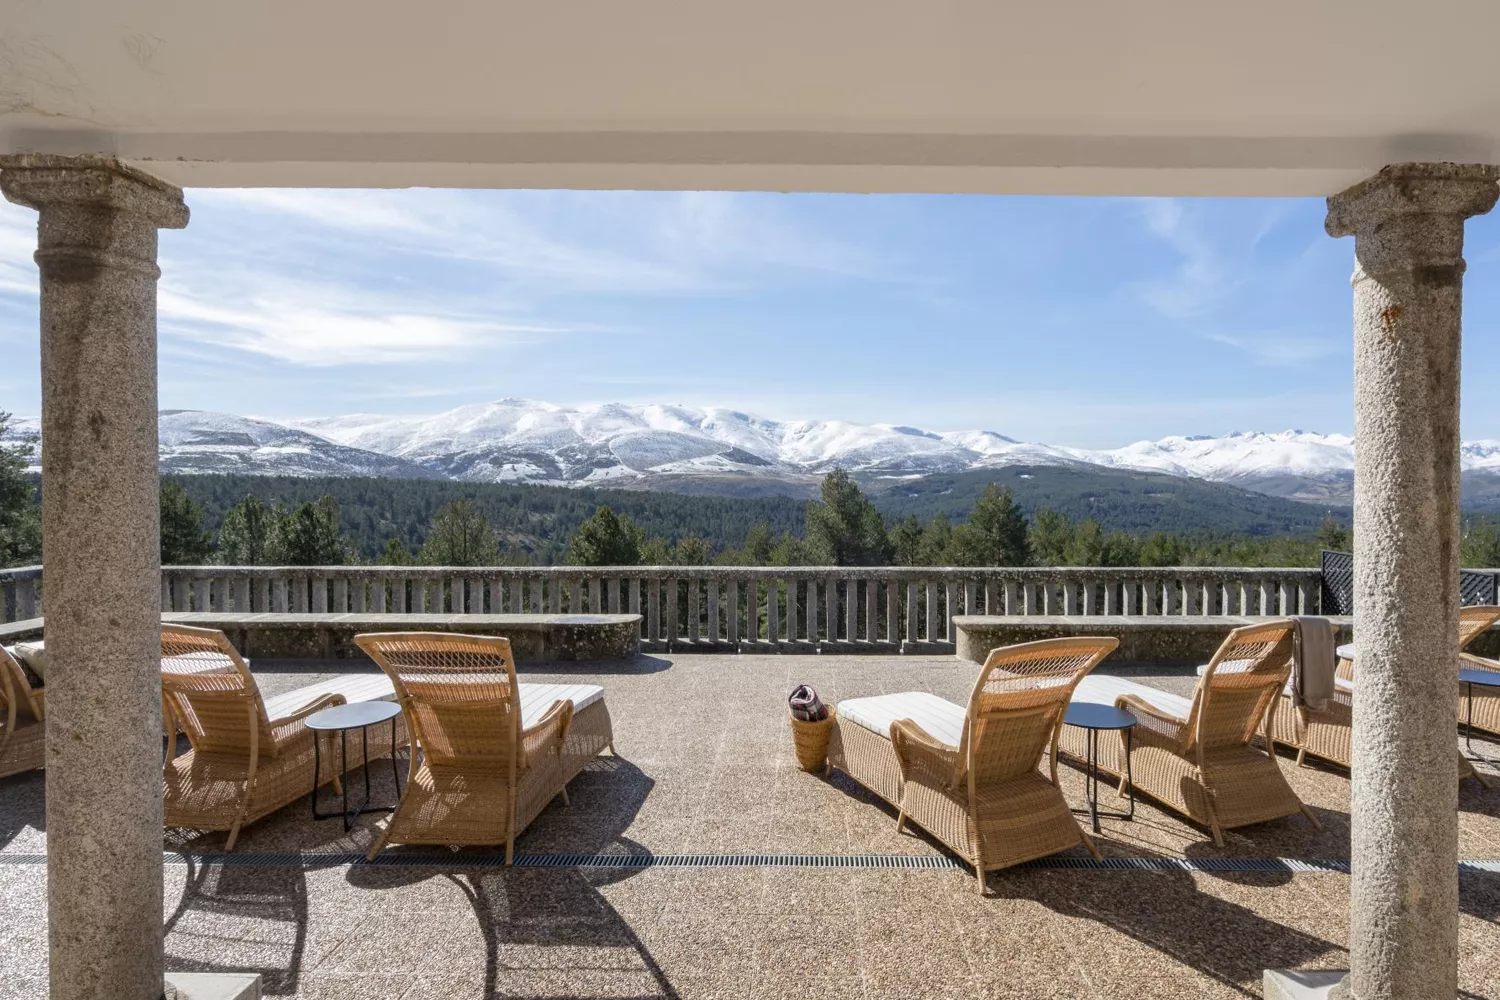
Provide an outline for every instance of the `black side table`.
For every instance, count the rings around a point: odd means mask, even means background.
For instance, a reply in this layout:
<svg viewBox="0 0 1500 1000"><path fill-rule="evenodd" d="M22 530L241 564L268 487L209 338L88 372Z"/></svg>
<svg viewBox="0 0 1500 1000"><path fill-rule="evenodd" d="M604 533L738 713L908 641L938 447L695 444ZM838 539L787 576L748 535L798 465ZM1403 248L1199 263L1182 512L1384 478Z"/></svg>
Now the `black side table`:
<svg viewBox="0 0 1500 1000"><path fill-rule="evenodd" d="M1472 754L1471 738L1472 727L1473 689L1476 684L1482 687L1500 688L1500 672L1474 668L1464 668L1460 670L1459 679L1466 689L1466 710L1464 727L1465 747ZM1494 763L1487 758L1472 755L1469 759L1490 763Z"/></svg>
<svg viewBox="0 0 1500 1000"><path fill-rule="evenodd" d="M396 756L397 719L401 714L401 708L395 702L373 701L336 706L316 712L306 719L305 725L314 732L315 765L314 784L311 797L313 818L317 820L333 818L337 813L320 813L318 809L318 779L321 775L320 748L323 733L338 732L341 752L340 771L342 780L342 815L345 832L349 830L358 815L394 811L395 806L369 806L370 788L368 746L368 727L386 721L391 722L391 760L398 800L401 788ZM349 807L349 791L347 779L347 732L359 728L362 744L364 767L364 798L359 806L351 811Z"/></svg>
<svg viewBox="0 0 1500 1000"><path fill-rule="evenodd" d="M1124 813L1102 813L1109 818L1133 820L1135 801L1130 761L1131 735L1137 720L1131 713L1113 706L1086 702L1074 702L1069 705L1064 718L1064 724L1087 730L1087 743L1088 749L1085 773L1085 796L1088 803L1088 810L1074 809L1075 814L1087 811L1091 818L1093 833L1100 833L1098 802L1099 773L1098 768L1098 738L1101 731L1124 731L1126 780L1129 797L1129 810Z"/></svg>

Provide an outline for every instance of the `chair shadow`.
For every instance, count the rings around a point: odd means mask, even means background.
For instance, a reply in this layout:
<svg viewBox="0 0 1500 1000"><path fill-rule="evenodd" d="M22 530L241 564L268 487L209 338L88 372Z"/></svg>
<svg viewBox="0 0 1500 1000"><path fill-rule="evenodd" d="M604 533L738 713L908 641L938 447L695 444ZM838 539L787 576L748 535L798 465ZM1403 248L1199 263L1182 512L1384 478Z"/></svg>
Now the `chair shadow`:
<svg viewBox="0 0 1500 1000"><path fill-rule="evenodd" d="M596 675L643 675L662 672L671 668L674 662L671 658L640 653L625 659L553 661L524 661L517 664L518 676L532 673Z"/></svg>
<svg viewBox="0 0 1500 1000"><path fill-rule="evenodd" d="M0 849L4 848L29 829L45 834L46 828L45 797L45 772L39 768L0 779Z"/></svg>
<svg viewBox="0 0 1500 1000"><path fill-rule="evenodd" d="M179 901L164 922L163 932L168 946L164 959L166 971L233 973L258 973L262 978L262 990L268 995L288 995L297 991L308 931L308 892L305 874L301 867L204 864L187 857L187 876Z"/></svg>
<svg viewBox="0 0 1500 1000"><path fill-rule="evenodd" d="M566 975L570 970L563 949L617 950L634 954L628 968L613 970L650 981L650 993L636 986L618 994L619 1000L678 999L678 992L628 921L607 900L598 889L634 877L640 868L518 867L477 866L500 855L500 849L458 850L449 864L402 866L402 857L420 853L430 858L431 849L395 847L384 852L385 863L351 866L346 877L350 885L384 889L442 878L461 889L484 939L483 997L526 995L526 984L513 979L530 971ZM655 782L623 758L600 756L569 785L572 806L553 802L516 841L517 856L547 853L610 854L649 858L652 852L624 835ZM537 962L507 965L507 953L526 953L534 949L559 949L557 956ZM597 958L581 968L598 972ZM552 996L551 990L538 990L537 996ZM589 996L604 997L609 994L590 990ZM502 985L502 974L512 978Z"/></svg>

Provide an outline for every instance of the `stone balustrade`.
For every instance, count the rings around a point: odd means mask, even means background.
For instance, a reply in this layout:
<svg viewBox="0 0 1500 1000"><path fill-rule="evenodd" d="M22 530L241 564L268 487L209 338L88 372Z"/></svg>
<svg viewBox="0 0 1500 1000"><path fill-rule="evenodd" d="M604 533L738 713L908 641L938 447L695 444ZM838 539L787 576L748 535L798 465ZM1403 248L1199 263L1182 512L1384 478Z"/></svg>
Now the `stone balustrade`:
<svg viewBox="0 0 1500 1000"><path fill-rule="evenodd" d="M239 567L207 565L162 568L161 609L168 612L360 614L641 614L644 649L953 652L956 635L952 619L959 615L1056 616L1256 616L1319 612L1321 572L1313 568L1132 567L1078 568L738 567L641 566L607 567ZM0 620L13 621L42 615L40 566L0 571Z"/></svg>

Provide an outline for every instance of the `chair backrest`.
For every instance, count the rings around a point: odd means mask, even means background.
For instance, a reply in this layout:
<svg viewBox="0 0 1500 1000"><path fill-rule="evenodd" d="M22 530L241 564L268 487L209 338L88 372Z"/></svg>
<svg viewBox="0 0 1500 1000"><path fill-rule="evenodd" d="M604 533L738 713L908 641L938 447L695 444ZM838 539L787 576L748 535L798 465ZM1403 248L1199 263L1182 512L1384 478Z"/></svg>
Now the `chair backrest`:
<svg viewBox="0 0 1500 1000"><path fill-rule="evenodd" d="M8 720L6 724L7 732L28 715L40 723L44 718L43 700L34 696L25 670L19 661L0 645L0 711Z"/></svg>
<svg viewBox="0 0 1500 1000"><path fill-rule="evenodd" d="M354 640L390 677L414 742L421 748L424 762L432 768L460 767L464 770L515 774L521 726L521 708L509 639L446 633L394 632L357 635Z"/></svg>
<svg viewBox="0 0 1500 1000"><path fill-rule="evenodd" d="M275 754L275 744L259 689L242 657L222 631L182 625L161 626L161 674L165 709L171 711L196 750L207 752L250 752L253 745L260 754Z"/></svg>
<svg viewBox="0 0 1500 1000"><path fill-rule="evenodd" d="M1036 768L1042 754L1056 737L1073 692L1079 681L1119 645L1114 637L1079 637L1038 641L994 649L987 658L969 700L959 753L974 784L1007 779Z"/></svg>
<svg viewBox="0 0 1500 1000"><path fill-rule="evenodd" d="M1199 679L1190 713L1188 730L1190 743L1206 750L1248 744L1268 711L1280 696L1292 670L1293 635L1294 623L1290 620L1278 620L1234 629L1225 639Z"/></svg>
<svg viewBox="0 0 1500 1000"><path fill-rule="evenodd" d="M1475 605L1460 607L1459 620L1459 650L1463 651L1473 640L1486 631L1500 619L1500 606Z"/></svg>

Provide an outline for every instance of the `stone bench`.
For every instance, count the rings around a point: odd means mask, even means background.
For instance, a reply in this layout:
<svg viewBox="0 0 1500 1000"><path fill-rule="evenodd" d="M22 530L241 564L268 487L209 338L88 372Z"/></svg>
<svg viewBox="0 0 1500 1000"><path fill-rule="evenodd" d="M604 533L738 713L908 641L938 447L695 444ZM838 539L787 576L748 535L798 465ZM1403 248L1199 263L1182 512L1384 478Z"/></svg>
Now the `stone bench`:
<svg viewBox="0 0 1500 1000"><path fill-rule="evenodd" d="M1082 636L1112 636L1120 639L1120 647L1108 658L1110 664L1143 663L1176 666L1194 666L1208 662L1231 629L1274 619L1247 616L990 616L955 616L957 656L981 664L992 648L1043 639ZM1352 640L1352 618L1335 616L1340 643Z"/></svg>
<svg viewBox="0 0 1500 1000"><path fill-rule="evenodd" d="M640 652L640 614L569 615L565 614L251 614L179 612L162 614L163 622L221 629L244 656L255 659L306 659L361 658L365 655L353 644L353 636L366 632L421 631L497 635L509 638L517 661L566 661L626 659ZM7 644L43 636L42 618L0 626L0 643Z"/></svg>

